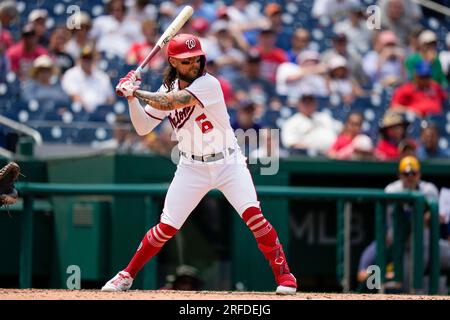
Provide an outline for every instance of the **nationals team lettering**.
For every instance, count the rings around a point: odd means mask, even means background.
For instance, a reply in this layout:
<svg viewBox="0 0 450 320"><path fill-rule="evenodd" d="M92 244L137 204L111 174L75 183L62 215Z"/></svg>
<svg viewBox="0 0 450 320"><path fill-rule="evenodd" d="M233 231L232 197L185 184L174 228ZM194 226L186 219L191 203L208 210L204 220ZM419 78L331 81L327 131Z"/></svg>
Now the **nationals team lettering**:
<svg viewBox="0 0 450 320"><path fill-rule="evenodd" d="M195 106L189 106L182 109L178 109L174 110L174 114L172 116L172 113L168 115L169 120L171 124L174 129L178 129L182 128L185 123L193 113Z"/></svg>

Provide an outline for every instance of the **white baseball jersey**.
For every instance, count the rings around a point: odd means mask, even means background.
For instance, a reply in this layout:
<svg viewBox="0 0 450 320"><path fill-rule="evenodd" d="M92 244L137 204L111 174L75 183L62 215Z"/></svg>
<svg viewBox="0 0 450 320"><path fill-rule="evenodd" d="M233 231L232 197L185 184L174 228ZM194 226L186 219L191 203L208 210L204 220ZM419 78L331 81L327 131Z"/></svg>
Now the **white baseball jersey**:
<svg viewBox="0 0 450 320"><path fill-rule="evenodd" d="M167 116L171 125L175 132L178 142L178 148L184 153L200 156L218 153L230 148L235 148L237 144L233 129L231 127L229 117L220 84L216 78L207 73L198 78L184 89L189 92L199 100L199 104L194 105L170 111L160 111L148 105L145 108L146 113L151 117L155 119L162 120ZM178 80L174 82L174 91L179 91ZM158 92L168 92L165 87L161 86Z"/></svg>
<svg viewBox="0 0 450 320"><path fill-rule="evenodd" d="M160 111L146 104L145 113L153 119L151 126L141 132L153 128L167 116L176 134L179 149L187 155L180 158L174 178L169 187L160 221L180 229L187 218L203 197L212 189L217 189L221 191L241 217L246 208L260 206L250 172L247 167L244 156L239 147L233 130L230 124L229 117L219 81L209 74L205 74L198 78L185 89L195 96L200 103L171 111ZM204 156L221 153L225 156L223 160L205 162L192 159L191 155ZM174 91L179 90L178 80L174 84ZM166 88L162 86L158 92L167 92ZM229 147L233 152L229 152Z"/></svg>

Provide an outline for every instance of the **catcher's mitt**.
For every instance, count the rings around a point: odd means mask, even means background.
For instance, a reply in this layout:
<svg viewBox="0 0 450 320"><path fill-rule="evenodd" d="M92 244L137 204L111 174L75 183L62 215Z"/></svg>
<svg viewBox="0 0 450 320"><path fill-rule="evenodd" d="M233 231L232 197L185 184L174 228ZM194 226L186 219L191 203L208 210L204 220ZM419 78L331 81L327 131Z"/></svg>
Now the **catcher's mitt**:
<svg viewBox="0 0 450 320"><path fill-rule="evenodd" d="M13 204L17 201L18 197L18 193L16 189L14 184L18 177L20 173L20 168L18 164L14 162L10 162L0 170L0 206Z"/></svg>

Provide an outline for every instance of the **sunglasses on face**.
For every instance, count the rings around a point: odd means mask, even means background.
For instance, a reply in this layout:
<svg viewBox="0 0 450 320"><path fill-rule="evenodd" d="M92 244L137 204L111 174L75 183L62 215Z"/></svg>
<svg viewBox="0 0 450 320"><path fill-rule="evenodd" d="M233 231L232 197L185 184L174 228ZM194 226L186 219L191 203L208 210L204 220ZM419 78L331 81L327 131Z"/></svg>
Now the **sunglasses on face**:
<svg viewBox="0 0 450 320"><path fill-rule="evenodd" d="M418 172L416 171L413 171L409 172L405 172L401 173L402 176L407 177L413 176L414 177L418 175Z"/></svg>

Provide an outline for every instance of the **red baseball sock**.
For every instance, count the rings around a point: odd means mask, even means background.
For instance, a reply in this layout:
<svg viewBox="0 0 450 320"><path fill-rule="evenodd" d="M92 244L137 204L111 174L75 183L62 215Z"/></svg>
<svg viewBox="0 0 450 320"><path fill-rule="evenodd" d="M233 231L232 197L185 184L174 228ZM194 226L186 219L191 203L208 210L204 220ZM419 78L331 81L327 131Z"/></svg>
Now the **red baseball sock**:
<svg viewBox="0 0 450 320"><path fill-rule="evenodd" d="M282 246L278 238L277 232L273 227L264 217L259 208L254 207L250 207L243 213L242 218L253 233L257 242L259 248L269 262L275 276L277 283L279 282L279 277L284 274L289 274L290 272Z"/></svg>
<svg viewBox="0 0 450 320"><path fill-rule="evenodd" d="M142 240L139 247L136 252L129 264L124 270L130 274L132 278L135 278L137 273L141 270L147 261L157 254L165 243L166 242L175 235L178 230L169 225L160 222L160 223L155 226L148 231Z"/></svg>

